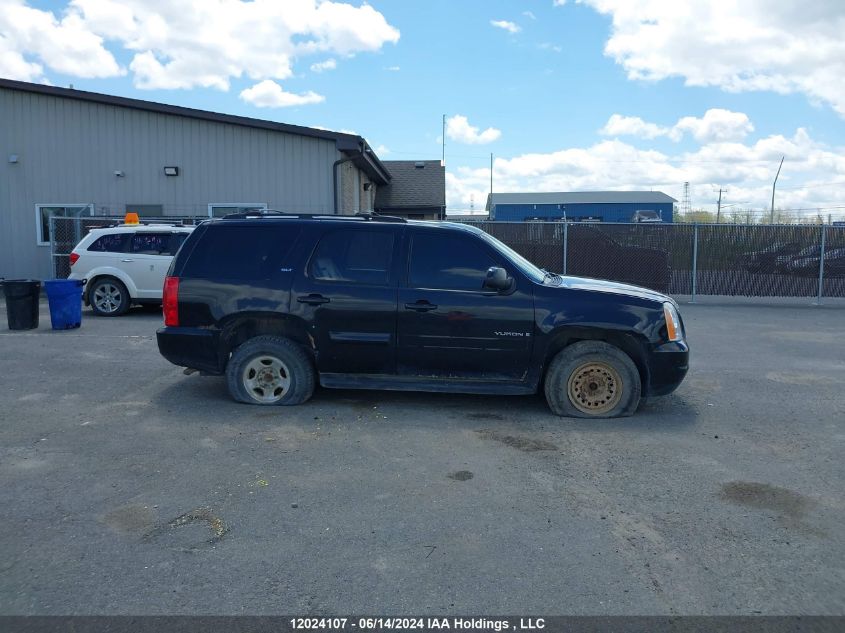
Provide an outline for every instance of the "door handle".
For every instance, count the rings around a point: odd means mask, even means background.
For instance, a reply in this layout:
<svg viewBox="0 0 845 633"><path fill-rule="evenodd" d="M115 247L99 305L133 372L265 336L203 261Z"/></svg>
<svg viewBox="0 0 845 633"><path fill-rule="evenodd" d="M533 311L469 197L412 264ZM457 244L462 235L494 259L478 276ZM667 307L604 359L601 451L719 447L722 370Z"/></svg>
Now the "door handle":
<svg viewBox="0 0 845 633"><path fill-rule="evenodd" d="M330 299L318 294L310 294L297 297L297 302L312 305L318 305L328 303L330 302Z"/></svg>
<svg viewBox="0 0 845 633"><path fill-rule="evenodd" d="M122 259L121 262L126 263L134 262L134 259Z"/></svg>
<svg viewBox="0 0 845 633"><path fill-rule="evenodd" d="M410 310L421 312L425 312L438 309L438 306L423 300L420 300L415 303L405 303L405 309Z"/></svg>

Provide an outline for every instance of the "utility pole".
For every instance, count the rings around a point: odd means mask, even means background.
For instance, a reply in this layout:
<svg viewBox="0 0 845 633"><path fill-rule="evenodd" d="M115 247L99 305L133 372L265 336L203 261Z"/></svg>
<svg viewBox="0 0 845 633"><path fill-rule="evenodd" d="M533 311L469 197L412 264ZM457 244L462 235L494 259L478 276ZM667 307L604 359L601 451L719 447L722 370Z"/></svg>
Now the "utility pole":
<svg viewBox="0 0 845 633"><path fill-rule="evenodd" d="M722 193L727 191L720 188L719 191L719 196L717 204L717 210L716 223L718 224L720 223L721 201L722 197Z"/></svg>
<svg viewBox="0 0 845 633"><path fill-rule="evenodd" d="M773 183L772 198L771 207L770 224L774 224L774 213L775 195L775 191L776 185L781 169L785 156L783 156L778 169L775 179Z"/></svg>
<svg viewBox="0 0 845 633"><path fill-rule="evenodd" d="M446 121L446 114L443 114L442 119L442 165L446 166L445 165L445 143Z"/></svg>
<svg viewBox="0 0 845 633"><path fill-rule="evenodd" d="M490 158L490 185L491 205L492 205L493 183L493 154L491 151Z"/></svg>

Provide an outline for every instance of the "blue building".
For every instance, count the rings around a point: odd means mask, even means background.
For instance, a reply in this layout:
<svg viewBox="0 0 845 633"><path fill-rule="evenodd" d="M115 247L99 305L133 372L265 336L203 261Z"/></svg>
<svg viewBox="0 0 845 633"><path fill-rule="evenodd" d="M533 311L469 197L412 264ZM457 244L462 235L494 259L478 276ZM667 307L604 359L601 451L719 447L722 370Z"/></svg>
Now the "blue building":
<svg viewBox="0 0 845 633"><path fill-rule="evenodd" d="M564 221L621 222L643 221L647 218L668 223L673 222L673 209L677 200L661 192L655 191L599 191L595 192L489 193L486 208L492 221Z"/></svg>

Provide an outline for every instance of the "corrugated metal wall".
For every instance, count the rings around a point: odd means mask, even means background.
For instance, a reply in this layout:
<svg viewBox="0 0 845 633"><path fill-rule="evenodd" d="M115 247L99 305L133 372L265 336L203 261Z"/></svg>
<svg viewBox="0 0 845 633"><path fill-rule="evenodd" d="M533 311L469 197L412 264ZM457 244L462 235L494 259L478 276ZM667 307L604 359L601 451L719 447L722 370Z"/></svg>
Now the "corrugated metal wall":
<svg viewBox="0 0 845 633"><path fill-rule="evenodd" d="M664 222L672 222L673 203L581 203L568 205L548 204L495 204L495 214L493 218L497 221L523 221L527 218L547 218L562 219L564 215L568 219L576 219L586 217L598 217L607 222L630 222L632 217L637 210L654 210L660 214Z"/></svg>
<svg viewBox="0 0 845 633"><path fill-rule="evenodd" d="M340 157L334 141L36 94L2 88L0 96L0 277L32 276L46 278L50 273L50 247L36 245L36 204L95 204L95 214L123 215L126 204L162 205L165 215L204 215L209 203L265 203L274 209L304 212L333 212L332 164ZM179 166L179 177L166 177L162 171L165 165ZM10 154L18 154L18 163L8 162ZM125 176L114 176L119 169Z"/></svg>

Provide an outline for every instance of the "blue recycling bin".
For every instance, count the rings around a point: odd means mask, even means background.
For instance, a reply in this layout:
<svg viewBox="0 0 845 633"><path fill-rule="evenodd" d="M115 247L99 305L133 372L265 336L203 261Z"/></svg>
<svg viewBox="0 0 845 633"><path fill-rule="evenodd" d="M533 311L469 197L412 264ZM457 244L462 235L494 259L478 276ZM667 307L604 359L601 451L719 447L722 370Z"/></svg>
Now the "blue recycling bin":
<svg viewBox="0 0 845 633"><path fill-rule="evenodd" d="M44 285L48 299L52 328L56 330L66 330L80 327L82 315L82 290L83 282L79 280L59 279L45 281Z"/></svg>

